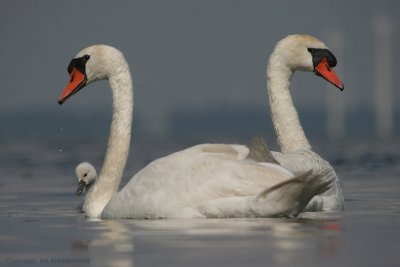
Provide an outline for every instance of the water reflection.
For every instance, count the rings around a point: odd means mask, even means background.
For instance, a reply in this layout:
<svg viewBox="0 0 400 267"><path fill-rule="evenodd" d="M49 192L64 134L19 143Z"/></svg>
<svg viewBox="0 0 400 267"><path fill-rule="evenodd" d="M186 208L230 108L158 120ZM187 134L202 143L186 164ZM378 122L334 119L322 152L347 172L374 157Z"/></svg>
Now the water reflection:
<svg viewBox="0 0 400 267"><path fill-rule="evenodd" d="M340 217L325 217L320 214L304 214L304 218L288 219L217 219L195 220L119 220L113 221L89 220L85 222L84 231L88 233L88 241L72 242L71 250L77 252L86 252L90 258L91 264L95 266L133 266L135 262L157 265L161 266L168 265L173 266L176 262L197 266L204 266L210 253L221 259L229 259L233 264L236 259L242 261L248 258L249 254L258 257L258 263L265 257L276 264L286 266L299 261L304 261L305 256L316 252L322 259L336 256L342 245L338 236L344 229Z"/></svg>
<svg viewBox="0 0 400 267"><path fill-rule="evenodd" d="M137 229L132 233L140 240L144 238L154 246L163 249L172 249L187 250L196 249L197 253L202 250L212 249L222 254L230 254L234 251L241 251L246 248L255 251L263 251L262 254L273 258L275 263L284 265L295 262L311 251L319 251L324 255L335 256L341 244L337 237L343 229L340 218L316 218L313 214L314 218L284 219L223 219L201 220L171 220L149 221L133 221L132 223Z"/></svg>
<svg viewBox="0 0 400 267"><path fill-rule="evenodd" d="M133 255L134 250L133 237L134 236L124 221L114 221L88 220L88 230L93 232L94 239L90 241L73 242L72 247L74 249L81 250L87 250L90 258L90 262L92 266L116 266L123 267L134 266Z"/></svg>

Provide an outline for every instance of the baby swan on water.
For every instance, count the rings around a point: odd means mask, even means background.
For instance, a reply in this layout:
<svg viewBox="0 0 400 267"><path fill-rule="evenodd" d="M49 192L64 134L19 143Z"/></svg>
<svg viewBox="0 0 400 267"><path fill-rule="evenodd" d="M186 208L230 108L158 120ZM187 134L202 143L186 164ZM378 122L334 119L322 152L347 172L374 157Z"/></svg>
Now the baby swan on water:
<svg viewBox="0 0 400 267"><path fill-rule="evenodd" d="M76 193L77 195L81 195L84 190L88 191L95 181L97 177L97 173L94 167L94 166L87 162L83 162L79 164L78 164L75 170L76 175L78 179L78 185Z"/></svg>

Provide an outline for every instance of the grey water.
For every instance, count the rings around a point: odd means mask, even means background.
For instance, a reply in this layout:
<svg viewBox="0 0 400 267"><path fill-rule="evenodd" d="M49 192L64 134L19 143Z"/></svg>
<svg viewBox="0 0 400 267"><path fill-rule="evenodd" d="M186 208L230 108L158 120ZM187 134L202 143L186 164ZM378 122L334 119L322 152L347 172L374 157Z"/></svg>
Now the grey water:
<svg viewBox="0 0 400 267"><path fill-rule="evenodd" d="M0 141L0 265L5 266L400 266L399 256L400 238L400 139L377 141L373 139L361 139L342 141L313 140L314 149L333 164L342 182L346 203L345 211L332 213L306 213L297 218L287 218L179 220L121 220L107 221L88 219L76 209L83 198L75 195L76 183L74 172L75 165L84 160L91 161L99 170L105 150L105 138L68 138L61 135L56 138L47 137L24 140L13 138ZM153 159L190 145L190 142L143 138L135 141L124 177L123 184L138 170Z"/></svg>

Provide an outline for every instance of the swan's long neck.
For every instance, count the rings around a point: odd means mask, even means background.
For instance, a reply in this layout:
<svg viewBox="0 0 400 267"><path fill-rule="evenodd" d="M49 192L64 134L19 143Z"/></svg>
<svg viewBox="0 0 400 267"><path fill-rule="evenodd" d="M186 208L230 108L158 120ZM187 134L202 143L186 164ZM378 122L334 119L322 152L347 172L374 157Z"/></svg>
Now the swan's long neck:
<svg viewBox="0 0 400 267"><path fill-rule="evenodd" d="M113 114L107 150L102 169L96 182L88 193L85 201L85 205L84 209L87 216L92 217L99 217L103 209L117 191L121 180L128 156L130 144L131 131L133 107L133 84L128 65L122 71L108 78L111 87L113 99Z"/></svg>
<svg viewBox="0 0 400 267"><path fill-rule="evenodd" d="M311 148L300 123L298 115L293 103L290 91L290 85L291 79L294 73L294 70L284 63L279 54L273 53L269 60L267 70L267 84L270 107L273 122L279 145L283 153L293 152L300 150L310 150Z"/></svg>

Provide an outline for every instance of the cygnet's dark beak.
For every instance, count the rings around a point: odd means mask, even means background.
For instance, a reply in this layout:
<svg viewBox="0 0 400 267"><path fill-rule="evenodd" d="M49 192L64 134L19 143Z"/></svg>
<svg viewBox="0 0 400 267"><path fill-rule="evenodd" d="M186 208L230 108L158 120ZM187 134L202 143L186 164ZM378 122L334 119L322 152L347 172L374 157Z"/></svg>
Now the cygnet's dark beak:
<svg viewBox="0 0 400 267"><path fill-rule="evenodd" d="M81 195L87 185L85 181L81 180L83 181L79 181L78 183L77 192L76 190L76 195L79 195L77 196Z"/></svg>

